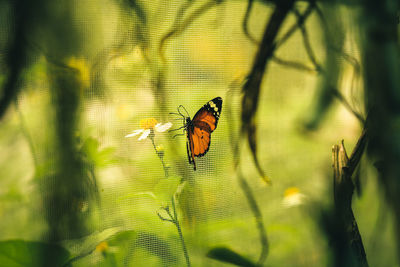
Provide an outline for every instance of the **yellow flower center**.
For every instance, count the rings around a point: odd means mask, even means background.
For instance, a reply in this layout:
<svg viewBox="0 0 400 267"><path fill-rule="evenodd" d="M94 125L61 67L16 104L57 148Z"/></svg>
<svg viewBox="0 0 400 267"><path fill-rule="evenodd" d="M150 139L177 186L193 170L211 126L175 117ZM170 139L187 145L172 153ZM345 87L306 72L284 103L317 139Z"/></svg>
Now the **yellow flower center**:
<svg viewBox="0 0 400 267"><path fill-rule="evenodd" d="M99 243L96 247L96 251L103 252L107 250L108 249L108 245L107 242L103 241Z"/></svg>
<svg viewBox="0 0 400 267"><path fill-rule="evenodd" d="M158 123L156 119L152 118L148 118L146 119L142 119L140 122L140 128L145 130L148 129L154 129L155 125Z"/></svg>
<svg viewBox="0 0 400 267"><path fill-rule="evenodd" d="M290 187L286 189L284 193L284 197L289 197L300 193L300 190L296 187Z"/></svg>

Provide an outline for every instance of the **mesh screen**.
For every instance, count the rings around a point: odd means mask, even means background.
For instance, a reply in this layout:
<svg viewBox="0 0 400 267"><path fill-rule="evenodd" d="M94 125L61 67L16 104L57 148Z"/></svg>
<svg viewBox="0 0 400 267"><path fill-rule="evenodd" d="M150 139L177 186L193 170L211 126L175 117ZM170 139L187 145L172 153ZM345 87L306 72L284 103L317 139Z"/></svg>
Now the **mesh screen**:
<svg viewBox="0 0 400 267"><path fill-rule="evenodd" d="M310 7L306 1L282 1L293 4L279 26L264 70L257 74L262 78L259 93L246 108L255 111L250 119L243 116L245 107L246 87L255 76L251 74L264 42L263 37L278 7L284 12L286 6L267 1L136 1L132 0L38 1L0 1L0 83L2 87L0 138L0 266L228 266L232 263L241 266L323 266L336 261L328 226L324 226L324 209L334 204L332 170L332 146L344 139L349 155L364 128L355 115L365 117L363 83L359 67L361 54L356 17L360 10L343 5ZM394 266L396 253L391 222L384 219L390 215L378 193L375 167L363 158L360 167L362 194L353 200L353 208L371 265ZM217 128L211 132L209 124L200 123L195 113L216 96L223 100ZM194 151L204 143L187 137L199 128L211 136L208 153L198 158ZM328 76L340 90L340 95L324 102L321 97ZM340 47L340 51L330 50L330 46ZM334 38L325 37L327 30Z"/></svg>

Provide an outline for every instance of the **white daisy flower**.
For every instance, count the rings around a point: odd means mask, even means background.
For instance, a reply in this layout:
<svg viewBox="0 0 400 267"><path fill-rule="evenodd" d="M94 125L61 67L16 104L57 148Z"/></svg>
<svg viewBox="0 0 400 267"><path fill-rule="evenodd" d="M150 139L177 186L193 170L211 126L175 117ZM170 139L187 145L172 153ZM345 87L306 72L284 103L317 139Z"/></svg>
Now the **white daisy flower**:
<svg viewBox="0 0 400 267"><path fill-rule="evenodd" d="M140 122L140 129L135 130L131 133L125 136L127 138L135 136L141 134L138 140L143 140L147 138L150 134L151 133L155 131L160 132L164 132L171 128L172 124L171 122L163 123L165 124L159 123L158 123L156 119L152 118L148 118L146 119L142 119Z"/></svg>
<svg viewBox="0 0 400 267"><path fill-rule="evenodd" d="M307 197L303 194L299 192L301 191L296 187L290 187L286 189L284 193L284 197L282 201L282 205L285 207L291 207L298 206L304 203L305 197Z"/></svg>

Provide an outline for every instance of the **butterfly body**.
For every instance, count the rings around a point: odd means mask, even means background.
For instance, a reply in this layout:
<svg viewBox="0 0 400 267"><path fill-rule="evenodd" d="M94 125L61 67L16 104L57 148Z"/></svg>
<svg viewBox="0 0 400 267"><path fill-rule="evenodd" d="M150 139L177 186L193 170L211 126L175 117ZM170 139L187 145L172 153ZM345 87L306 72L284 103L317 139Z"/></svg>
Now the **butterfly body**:
<svg viewBox="0 0 400 267"><path fill-rule="evenodd" d="M186 130L187 142L187 151L189 163L194 165L194 170L196 170L195 157L201 157L205 155L208 151L210 146L211 137L211 133L216 129L220 115L222 106L222 97L216 97L208 102L194 115L193 119L186 117L184 123L184 129Z"/></svg>

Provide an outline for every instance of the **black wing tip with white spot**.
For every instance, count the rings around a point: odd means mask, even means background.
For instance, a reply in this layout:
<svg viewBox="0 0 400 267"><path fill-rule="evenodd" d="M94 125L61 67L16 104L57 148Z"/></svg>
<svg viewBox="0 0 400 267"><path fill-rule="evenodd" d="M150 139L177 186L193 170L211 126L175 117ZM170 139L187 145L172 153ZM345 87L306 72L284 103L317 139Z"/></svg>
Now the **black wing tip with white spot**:
<svg viewBox="0 0 400 267"><path fill-rule="evenodd" d="M211 101L215 103L217 107L221 108L222 106L222 101L223 101L221 97L215 97L215 98L211 100Z"/></svg>
<svg viewBox="0 0 400 267"><path fill-rule="evenodd" d="M219 119L222 108L222 99L221 97L217 97L207 102L204 106L204 108L212 112L214 117L216 118L216 125Z"/></svg>

